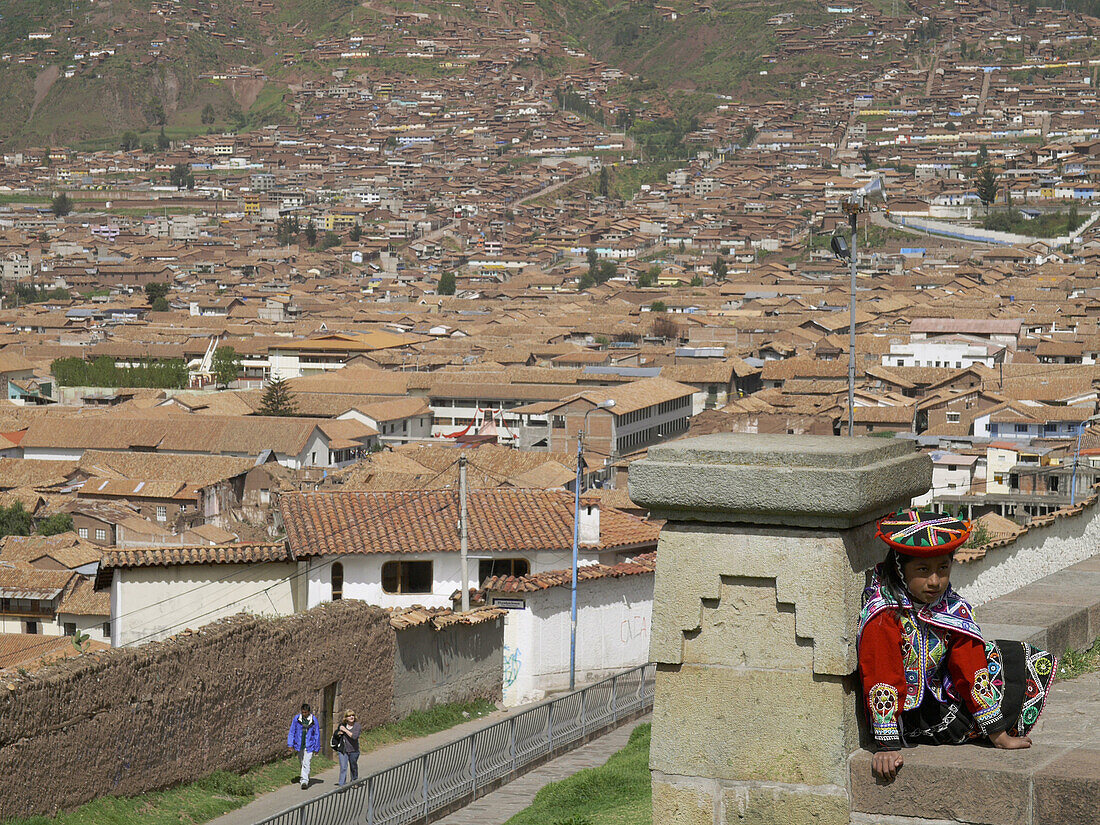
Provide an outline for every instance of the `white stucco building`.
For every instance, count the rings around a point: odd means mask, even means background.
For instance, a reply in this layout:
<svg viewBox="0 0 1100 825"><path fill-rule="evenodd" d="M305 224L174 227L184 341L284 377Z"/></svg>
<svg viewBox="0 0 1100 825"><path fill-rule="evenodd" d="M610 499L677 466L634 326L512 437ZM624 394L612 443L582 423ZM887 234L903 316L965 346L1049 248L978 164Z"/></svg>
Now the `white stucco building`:
<svg viewBox="0 0 1100 825"><path fill-rule="evenodd" d="M504 660L504 702L509 706L543 699L548 692L569 688L571 601L571 573L569 569L520 577L495 577L487 581L483 593L485 604L506 608ZM619 671L648 662L654 580L655 553L612 566L580 567L577 591L578 613L576 652L576 679L578 685L599 680Z"/></svg>

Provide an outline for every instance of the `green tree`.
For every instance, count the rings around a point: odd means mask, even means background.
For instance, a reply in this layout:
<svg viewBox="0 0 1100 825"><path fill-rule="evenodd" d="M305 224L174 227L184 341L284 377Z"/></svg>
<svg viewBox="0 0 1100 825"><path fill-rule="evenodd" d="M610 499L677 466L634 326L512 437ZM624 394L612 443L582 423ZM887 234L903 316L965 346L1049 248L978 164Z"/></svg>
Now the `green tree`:
<svg viewBox="0 0 1100 825"><path fill-rule="evenodd" d="M361 227L357 224L353 224L349 232L349 239L353 242L358 242L362 236L362 232Z"/></svg>
<svg viewBox="0 0 1100 825"><path fill-rule="evenodd" d="M24 536L31 535L33 528L33 520L31 515L24 507L21 501L16 501L9 507L0 507L0 538L10 535Z"/></svg>
<svg viewBox="0 0 1100 825"><path fill-rule="evenodd" d="M595 249L590 247L586 254L586 258L590 275L594 278L599 261L599 256Z"/></svg>
<svg viewBox="0 0 1100 825"><path fill-rule="evenodd" d="M304 234L306 242L309 247L314 247L317 242L317 234L316 229L312 221L308 221L305 227Z"/></svg>
<svg viewBox="0 0 1100 825"><path fill-rule="evenodd" d="M989 159L988 150L985 144L983 143L979 145L977 156L977 165L980 167L987 167L989 164Z"/></svg>
<svg viewBox="0 0 1100 825"><path fill-rule="evenodd" d="M166 135L163 124L162 126L156 140L156 145L158 150L163 151L169 148L171 144L169 139Z"/></svg>
<svg viewBox="0 0 1100 825"><path fill-rule="evenodd" d="M644 272L643 272L638 275L637 282L638 287L643 288L648 288L654 285L660 273L660 268L655 266Z"/></svg>
<svg viewBox="0 0 1100 825"><path fill-rule="evenodd" d="M133 131L127 131L121 136L120 147L123 151L132 151L138 149L140 144L137 134Z"/></svg>
<svg viewBox="0 0 1100 825"><path fill-rule="evenodd" d="M993 169L989 165L985 165L981 170L976 181L976 193L988 212L991 205L996 199L997 193L999 186L997 177Z"/></svg>
<svg viewBox="0 0 1100 825"><path fill-rule="evenodd" d="M603 197L608 197L610 190L610 174L607 166L603 166L600 171L597 190L599 195Z"/></svg>
<svg viewBox="0 0 1100 825"><path fill-rule="evenodd" d="M754 124L750 123L746 127L742 135L740 142L740 146L743 148L750 146L757 136L758 132Z"/></svg>
<svg viewBox="0 0 1100 825"><path fill-rule="evenodd" d="M322 236L318 247L322 251L341 245L341 238L334 232L329 231Z"/></svg>
<svg viewBox="0 0 1100 825"><path fill-rule="evenodd" d="M661 299L653 302L650 306L650 311L657 313L663 313L667 311L667 307L665 303Z"/></svg>
<svg viewBox="0 0 1100 825"><path fill-rule="evenodd" d="M150 307L152 311L159 312L166 312L171 310L171 306L166 297L161 296L154 299L151 303Z"/></svg>
<svg viewBox="0 0 1100 825"><path fill-rule="evenodd" d="M594 281L597 285L604 283L617 275L617 264L611 261L605 260L601 260L599 263L593 276Z"/></svg>
<svg viewBox="0 0 1100 825"><path fill-rule="evenodd" d="M212 361L213 373L217 384L226 386L238 378L241 367L240 358L232 346L221 346L216 349Z"/></svg>
<svg viewBox="0 0 1100 825"><path fill-rule="evenodd" d="M437 295L454 295L456 291L456 280L455 273L451 271L444 271L440 276L436 290Z"/></svg>
<svg viewBox="0 0 1100 825"><path fill-rule="evenodd" d="M1078 207L1076 203L1072 203L1069 207L1067 216L1068 220L1068 230L1072 232L1082 223L1082 221L1079 215Z"/></svg>
<svg viewBox="0 0 1100 825"><path fill-rule="evenodd" d="M704 285L703 277L696 275L692 277L690 282L690 286L695 287L700 287Z"/></svg>
<svg viewBox="0 0 1100 825"><path fill-rule="evenodd" d="M178 189L190 189L194 187L194 176L189 164L183 162L174 165L170 171L169 179L171 184Z"/></svg>
<svg viewBox="0 0 1100 825"><path fill-rule="evenodd" d="M143 286L146 297L150 302L154 301L158 298L165 298L169 291L169 285L161 282L149 282Z"/></svg>
<svg viewBox="0 0 1100 825"><path fill-rule="evenodd" d="M74 526L72 516L67 513L62 513L58 512L51 515L39 522L36 531L37 535L50 536L72 531Z"/></svg>
<svg viewBox="0 0 1100 825"><path fill-rule="evenodd" d="M73 209L74 204L72 200L66 193L62 192L57 195L51 202L51 210L54 215L58 217L62 217L70 213Z"/></svg>
<svg viewBox="0 0 1100 825"><path fill-rule="evenodd" d="M260 414L266 416L277 416L282 417L297 415L297 405L293 395L287 383L282 378L273 378L268 381L261 399Z"/></svg>
<svg viewBox="0 0 1100 825"><path fill-rule="evenodd" d="M728 267L723 257L720 255L716 258L713 270L714 275L717 281L722 282L726 280L728 273Z"/></svg>
<svg viewBox="0 0 1100 825"><path fill-rule="evenodd" d="M201 123L206 124L213 124L216 120L216 113L212 104L208 102L203 108L200 117Z"/></svg>

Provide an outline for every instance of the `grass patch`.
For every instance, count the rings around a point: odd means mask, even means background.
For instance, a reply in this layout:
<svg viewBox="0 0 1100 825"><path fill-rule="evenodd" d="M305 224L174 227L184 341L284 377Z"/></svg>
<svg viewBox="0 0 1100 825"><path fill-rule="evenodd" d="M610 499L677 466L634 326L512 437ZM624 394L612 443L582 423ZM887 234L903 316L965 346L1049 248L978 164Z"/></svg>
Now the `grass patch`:
<svg viewBox="0 0 1100 825"><path fill-rule="evenodd" d="M1043 238L1059 237L1073 231L1085 221L1084 217L1079 215L1076 207L1072 207L1068 213L1059 212L1049 212L1030 218L1018 210L1013 209L995 212L985 217L982 224L985 229Z"/></svg>
<svg viewBox="0 0 1100 825"><path fill-rule="evenodd" d="M505 825L652 825L651 782L649 768L650 724L642 724L633 731L627 745L609 758L603 766L584 770L564 780L548 785L537 793L531 806L509 819Z"/></svg>
<svg viewBox="0 0 1100 825"><path fill-rule="evenodd" d="M299 773L298 759L293 756L253 768L241 774L219 771L196 782L134 797L104 797L85 804L74 810L55 817L38 816L25 819L6 820L3 825L127 825L140 822L144 825L174 825L203 823L243 806L259 795L268 793L289 784ZM496 709L492 702L479 700L469 703L440 705L425 711L414 712L404 719L363 733L360 738L361 753L365 754L385 745L442 731ZM332 767L336 762L319 755L314 758L311 772L314 776Z"/></svg>
<svg viewBox="0 0 1100 825"><path fill-rule="evenodd" d="M1088 648L1081 651L1068 651L1060 658L1057 676L1059 680L1069 680L1085 674L1100 671L1100 637Z"/></svg>

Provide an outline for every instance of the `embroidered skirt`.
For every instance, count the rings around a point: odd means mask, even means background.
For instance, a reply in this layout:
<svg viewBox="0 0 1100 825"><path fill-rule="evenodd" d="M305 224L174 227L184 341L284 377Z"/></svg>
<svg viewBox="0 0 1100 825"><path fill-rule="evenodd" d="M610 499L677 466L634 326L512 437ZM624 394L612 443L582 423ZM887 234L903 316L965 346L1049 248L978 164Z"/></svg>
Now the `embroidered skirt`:
<svg viewBox="0 0 1100 825"><path fill-rule="evenodd" d="M1001 710L1009 735L1024 736L1034 727L1042 710L1055 675L1057 662L1054 655L1023 642L998 640L986 642L986 653L991 684L1000 701ZM959 744L984 736L977 724L962 702L955 700L942 703L927 695L916 709L903 712L900 720L903 740L908 744Z"/></svg>

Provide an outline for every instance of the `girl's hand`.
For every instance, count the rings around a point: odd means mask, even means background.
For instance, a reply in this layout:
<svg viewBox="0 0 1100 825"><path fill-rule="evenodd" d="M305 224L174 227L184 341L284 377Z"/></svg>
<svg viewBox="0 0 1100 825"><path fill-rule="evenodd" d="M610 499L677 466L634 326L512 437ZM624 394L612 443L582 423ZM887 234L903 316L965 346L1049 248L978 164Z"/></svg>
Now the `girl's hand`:
<svg viewBox="0 0 1100 825"><path fill-rule="evenodd" d="M1019 737L1014 737L1008 734L1006 730L995 734L991 734L989 738L991 742L996 748L1003 749L1026 749L1031 747L1032 742L1029 736Z"/></svg>
<svg viewBox="0 0 1100 825"><path fill-rule="evenodd" d="M894 781L898 772L903 765L903 757L900 751L880 751L873 754L872 761L872 772L875 777L884 784L888 784Z"/></svg>

